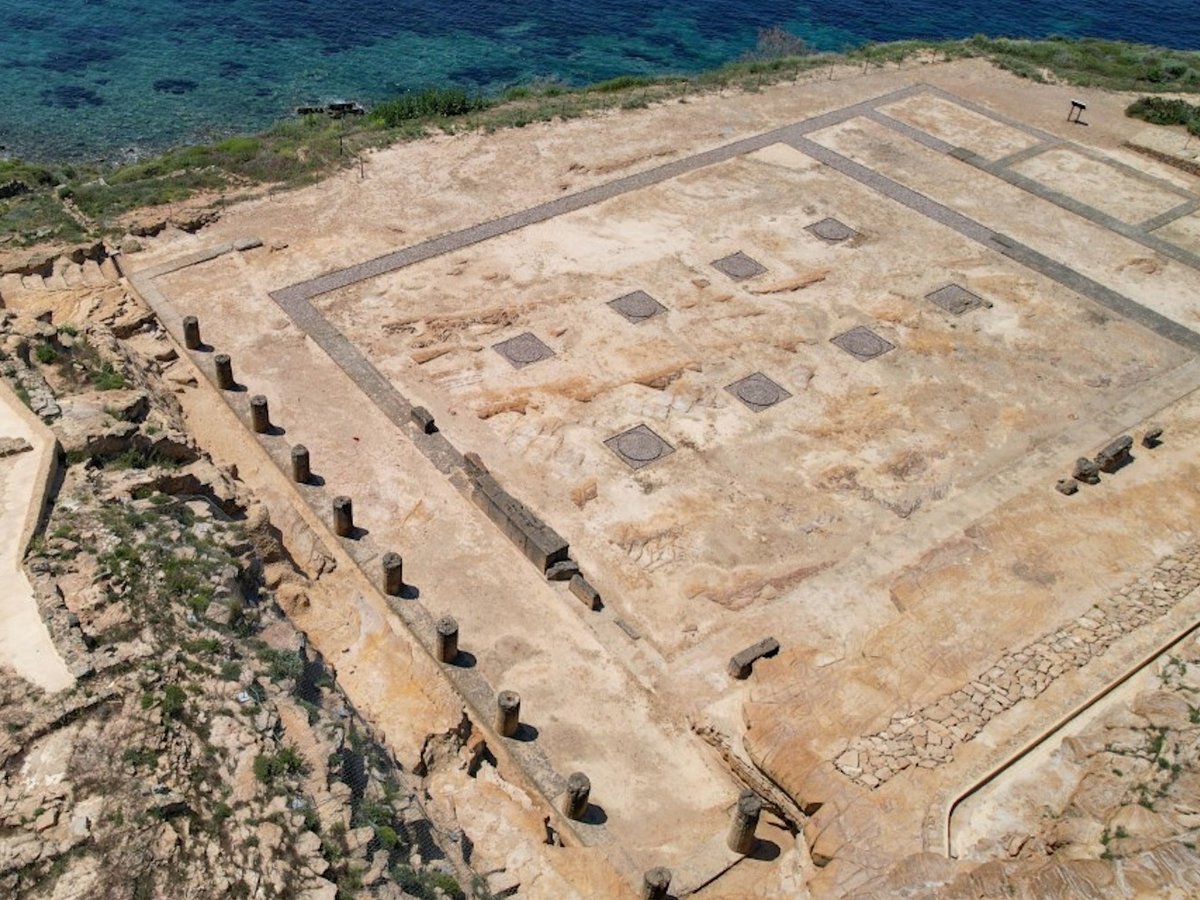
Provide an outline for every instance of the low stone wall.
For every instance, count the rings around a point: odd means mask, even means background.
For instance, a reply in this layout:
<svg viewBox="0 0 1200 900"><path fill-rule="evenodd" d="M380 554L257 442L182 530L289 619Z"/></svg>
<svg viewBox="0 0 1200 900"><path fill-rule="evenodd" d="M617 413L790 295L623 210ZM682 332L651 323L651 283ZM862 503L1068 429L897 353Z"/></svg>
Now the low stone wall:
<svg viewBox="0 0 1200 900"><path fill-rule="evenodd" d="M543 573L553 565L568 559L569 544L522 503L508 494L490 474L481 472L474 477L473 500L488 516L523 552Z"/></svg>
<svg viewBox="0 0 1200 900"><path fill-rule="evenodd" d="M58 480L60 448L56 437L43 423L40 418L27 408L4 379L0 379L0 390L6 394L2 401L9 404L30 430L35 438L34 453L41 453L35 484L18 541L18 560L23 557L35 535L39 531L47 511Z"/></svg>
<svg viewBox="0 0 1200 900"><path fill-rule="evenodd" d="M20 404L23 409L30 410L39 424L52 422L59 418L61 411L53 392L39 371L18 357L11 357L3 363L4 368L3 373L11 384L23 391L28 398L28 405Z"/></svg>
<svg viewBox="0 0 1200 900"><path fill-rule="evenodd" d="M1193 544L1162 560L1148 575L1138 578L1067 625L999 658L995 663L963 687L918 710L895 713L886 729L855 739L833 764L843 774L866 787L875 788L912 765L930 769L953 760L953 747L977 736L992 718L1023 700L1035 698L1063 673L1080 668L1131 631L1164 615L1200 585L1200 545Z"/></svg>

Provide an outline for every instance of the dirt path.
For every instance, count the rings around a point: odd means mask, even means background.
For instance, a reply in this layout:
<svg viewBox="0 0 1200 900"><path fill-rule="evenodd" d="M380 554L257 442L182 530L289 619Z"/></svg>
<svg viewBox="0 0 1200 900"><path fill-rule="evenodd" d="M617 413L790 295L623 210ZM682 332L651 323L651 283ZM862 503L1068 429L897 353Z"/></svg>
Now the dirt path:
<svg viewBox="0 0 1200 900"><path fill-rule="evenodd" d="M23 438L32 445L32 450L0 459L0 572L7 588L0 595L0 659L22 676L47 691L57 691L72 686L74 680L56 649L42 620L28 580L21 565L25 548L26 524L31 505L38 502L42 492L42 478L48 473L42 463L45 456L54 452L53 444L42 431L34 428L19 407L20 401L7 389L0 389L0 436Z"/></svg>

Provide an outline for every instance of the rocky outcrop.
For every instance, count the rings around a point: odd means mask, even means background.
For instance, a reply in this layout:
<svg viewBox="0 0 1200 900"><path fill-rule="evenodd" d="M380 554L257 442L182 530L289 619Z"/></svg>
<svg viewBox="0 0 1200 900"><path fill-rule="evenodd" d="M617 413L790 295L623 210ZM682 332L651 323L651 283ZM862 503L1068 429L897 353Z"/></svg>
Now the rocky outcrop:
<svg viewBox="0 0 1200 900"><path fill-rule="evenodd" d="M229 897L460 896L458 882L472 877L456 825L448 832L427 814L419 775L403 771L337 685L335 674L276 604L274 586L304 591L307 577L293 566L265 509L255 503L234 473L212 464L190 437L177 402L153 377L153 364L132 366L125 349L101 325L69 330L7 314L2 338L27 350L26 372L37 374L60 412L51 424L64 450L65 466L56 504L25 565L46 622L79 685L74 691L47 696L0 668L0 895L108 896L115 884L137 896ZM454 766L470 725L460 734L428 763Z"/></svg>

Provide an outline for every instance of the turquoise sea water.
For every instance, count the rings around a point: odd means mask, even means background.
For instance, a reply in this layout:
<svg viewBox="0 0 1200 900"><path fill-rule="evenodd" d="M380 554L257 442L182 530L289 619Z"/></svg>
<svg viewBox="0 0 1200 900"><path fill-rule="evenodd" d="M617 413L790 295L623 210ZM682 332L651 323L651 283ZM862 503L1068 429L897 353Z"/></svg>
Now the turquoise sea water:
<svg viewBox="0 0 1200 900"><path fill-rule="evenodd" d="M1200 4L1195 0L895 0L827 0L821 3L730 0L527 0L415 0L387 3L374 0L58 0L53 3L0 0L0 70L3 74L0 143L8 154L37 158L109 158L266 126L301 103L347 98L371 101L412 88L449 82L487 91L535 78L557 78L575 85L627 73L694 72L735 58L754 45L758 28L782 26L820 49L841 49L870 40L958 37L979 33L1032 37L1056 34L1108 37L1194 49L1200 48Z"/></svg>

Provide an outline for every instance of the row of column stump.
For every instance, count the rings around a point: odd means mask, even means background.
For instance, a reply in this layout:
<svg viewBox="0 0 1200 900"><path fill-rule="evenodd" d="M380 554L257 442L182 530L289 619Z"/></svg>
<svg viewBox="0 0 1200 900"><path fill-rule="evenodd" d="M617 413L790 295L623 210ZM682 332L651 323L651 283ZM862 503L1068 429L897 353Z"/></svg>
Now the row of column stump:
<svg viewBox="0 0 1200 900"><path fill-rule="evenodd" d="M751 852L755 843L755 834L762 807L762 799L752 792L745 792L738 799L726 843L733 852L745 855ZM589 806L591 783L586 773L576 771L568 776L561 806L562 814L574 821L585 820ZM502 738L511 739L519 732L521 701L518 692L503 689L497 694L495 729ZM459 656L459 626L454 618L445 615L434 624L436 658L441 664L453 665ZM388 551L382 558L383 591L390 596L400 596L403 591L403 560L400 554ZM666 900L672 876L670 869L657 867L644 872L642 892L643 900ZM334 532L340 537L351 537L355 533L352 499L346 496L336 496L332 503ZM304 484L312 482L310 450L298 443L291 449L291 475L294 482ZM272 431L267 398L260 394L250 398L251 426L256 434L266 434ZM214 357L217 387L225 391L237 389L230 355L218 352ZM183 318L184 343L188 350L206 350L201 339L198 319L192 315Z"/></svg>

